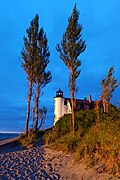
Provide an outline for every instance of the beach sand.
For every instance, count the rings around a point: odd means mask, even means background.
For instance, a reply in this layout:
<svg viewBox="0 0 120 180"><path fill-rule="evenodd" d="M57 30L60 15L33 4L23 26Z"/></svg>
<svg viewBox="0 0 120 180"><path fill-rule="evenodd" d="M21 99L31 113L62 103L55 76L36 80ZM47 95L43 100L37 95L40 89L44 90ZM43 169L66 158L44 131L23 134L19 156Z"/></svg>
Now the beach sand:
<svg viewBox="0 0 120 180"><path fill-rule="evenodd" d="M13 137L15 138L11 138L0 140L0 147L9 143L16 141L18 138L19 137Z"/></svg>
<svg viewBox="0 0 120 180"><path fill-rule="evenodd" d="M83 163L75 163L73 156L71 154L67 154L61 151L57 151L50 149L48 145L44 145L40 140L35 147L28 148L28 149L24 148L19 145L16 144L15 139L12 140L8 139L4 145L0 144L0 180L28 180L26 179L33 180L85 180L106 180L110 179L117 180L117 178L113 177L113 176L106 173L99 173L98 170L100 168L87 168L85 164Z"/></svg>

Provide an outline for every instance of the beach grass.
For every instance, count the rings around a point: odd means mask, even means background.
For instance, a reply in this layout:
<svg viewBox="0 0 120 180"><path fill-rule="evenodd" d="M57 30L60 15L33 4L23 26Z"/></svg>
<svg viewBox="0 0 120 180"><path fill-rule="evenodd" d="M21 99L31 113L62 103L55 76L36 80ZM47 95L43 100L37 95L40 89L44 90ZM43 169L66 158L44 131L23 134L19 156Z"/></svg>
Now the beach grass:
<svg viewBox="0 0 120 180"><path fill-rule="evenodd" d="M73 136L70 131L70 115L66 115L59 120L53 130L44 136L44 141L52 147L52 148L69 152L70 152L75 155L74 156L77 161L79 161L84 158L87 164L87 165L92 166L94 166L93 167L97 165L104 164L102 171L108 172L114 174L119 174L120 170L120 140L119 142L120 136L120 109L115 107L111 107L111 109L109 113L104 113L101 111L97 112L97 115L95 110L91 111L80 111L76 113L75 124L75 132Z"/></svg>

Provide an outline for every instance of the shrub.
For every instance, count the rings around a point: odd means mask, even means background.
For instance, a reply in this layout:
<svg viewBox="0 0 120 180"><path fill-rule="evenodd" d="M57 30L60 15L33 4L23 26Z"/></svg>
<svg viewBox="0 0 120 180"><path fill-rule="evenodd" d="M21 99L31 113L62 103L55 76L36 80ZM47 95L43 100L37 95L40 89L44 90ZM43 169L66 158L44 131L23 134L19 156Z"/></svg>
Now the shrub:
<svg viewBox="0 0 120 180"><path fill-rule="evenodd" d="M76 131L80 128L82 128L84 132L88 130L95 122L96 118L96 114L95 114L94 110L87 110L85 111L81 110L77 112L76 111L75 118L75 131Z"/></svg>
<svg viewBox="0 0 120 180"><path fill-rule="evenodd" d="M51 144L52 147L58 149L58 150L62 150L74 152L76 159L78 159L85 158L90 165L96 165L100 163L105 164L106 168L109 172L116 173L120 171L120 140L119 142L120 136L120 109L117 108L113 106L110 109L109 113L103 113L102 111L98 111L97 114L95 110L89 111L90 110L76 112L75 119L75 131L74 135L70 133L70 115L66 115L59 120L56 124L52 131L51 131L47 134L45 134L45 140L46 142Z"/></svg>
<svg viewBox="0 0 120 180"><path fill-rule="evenodd" d="M54 127L52 130L47 133L44 134L43 139L46 144L49 144L57 140L57 133L54 131Z"/></svg>
<svg viewBox="0 0 120 180"><path fill-rule="evenodd" d="M120 136L120 118L119 118L115 120L112 118L112 114L110 117L109 114L104 114L102 115L101 116L101 121L99 122L99 126L97 123L89 129L90 130L86 132L76 151L77 155L78 158L80 159L84 157L88 157L89 164L91 161L92 163L92 165L96 165L98 163L103 163L103 161L106 165L106 169L110 172L114 173L118 172L118 169L120 172L120 150L119 152L120 146L120 140L119 142Z"/></svg>
<svg viewBox="0 0 120 180"><path fill-rule="evenodd" d="M35 132L34 134L34 132L30 130L28 134L29 135L24 134L19 138L19 142L23 145L21 146L28 147L33 146L36 142L37 137L36 134Z"/></svg>
<svg viewBox="0 0 120 180"><path fill-rule="evenodd" d="M69 114L64 115L59 121L58 120L54 128L47 134L45 134L44 139L45 142L47 143L51 143L68 134L70 134L70 123L71 115ZM79 140L87 130L91 127L94 122L95 124L95 115L94 111L87 110L89 111L82 111L76 112L75 117L75 133L79 136ZM71 139L67 138L70 140L70 144L74 143L75 140L70 138ZM68 144L68 149L70 149L69 147L73 145L69 145ZM68 141L66 142L69 144ZM76 136L75 134L74 138Z"/></svg>
<svg viewBox="0 0 120 180"><path fill-rule="evenodd" d="M70 123L71 115L69 114L64 115L62 118L60 118L59 122L58 120L55 126L54 130L57 134L58 137L61 137L70 132Z"/></svg>

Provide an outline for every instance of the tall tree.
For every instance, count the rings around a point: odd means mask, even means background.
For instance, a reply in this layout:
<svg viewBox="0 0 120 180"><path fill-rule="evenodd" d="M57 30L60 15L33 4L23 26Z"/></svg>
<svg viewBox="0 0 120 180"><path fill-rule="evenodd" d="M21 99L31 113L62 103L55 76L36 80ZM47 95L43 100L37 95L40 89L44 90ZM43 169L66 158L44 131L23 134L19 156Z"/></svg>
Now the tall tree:
<svg viewBox="0 0 120 180"><path fill-rule="evenodd" d="M22 51L21 50L22 66L27 75L27 77L29 84L28 94L27 107L26 121L25 130L26 134L28 133L28 129L30 116L30 105L32 94L32 90L35 77L35 71L34 73L35 67L36 56L37 48L37 36L39 27L38 20L39 18L37 14L34 19L31 21L29 29L28 27L26 31L28 37L24 37L24 47Z"/></svg>
<svg viewBox="0 0 120 180"><path fill-rule="evenodd" d="M117 87L118 87L119 83L117 83L117 79L116 81L115 77L113 77L114 70L114 66L112 66L108 71L108 73L106 77L107 78L102 79L101 83L102 89L102 97L104 112L108 112L109 111L110 101L112 97L112 94Z"/></svg>
<svg viewBox="0 0 120 180"><path fill-rule="evenodd" d="M48 48L46 35L43 30L43 28L42 27L39 31L39 17L37 14L34 19L31 21L30 26L26 31L28 36L27 39L25 36L24 39L24 47L22 51L21 50L22 66L25 71L27 75L27 78L29 82L28 101L27 107L26 124L25 128L26 134L28 133L28 129L30 114L30 104L33 90L33 86L34 84L35 94L35 110L36 114L35 121L36 121L35 126L37 130L38 118L39 101L40 95L40 88L45 86L45 85L51 81L51 75L50 71L46 72L46 68L49 62L50 53Z"/></svg>
<svg viewBox="0 0 120 180"><path fill-rule="evenodd" d="M82 29L83 29L81 23L80 25L78 21L79 19L79 13L76 7L76 3L71 14L71 15L68 20L68 25L61 41L61 43L56 46L57 51L60 53L60 57L63 61L69 70L69 88L71 95L72 112L71 123L72 130L74 131L74 125L75 111L74 107L75 107L74 102L75 94L76 89L77 91L76 80L80 74L80 70L78 69L81 64L81 62L79 58L80 54L85 51L86 45L85 46L85 41L82 40L82 33L81 35Z"/></svg>
<svg viewBox="0 0 120 180"><path fill-rule="evenodd" d="M46 73L46 68L50 60L49 61L50 54L48 46L48 42L46 37L46 33L45 35L43 28L41 28L39 33L38 36L38 58L36 60L36 70L35 68L36 72L35 80L36 88L35 99L36 115L36 119L35 130L37 130L38 122L39 106L39 98L42 88L46 86L51 80L52 77L50 71L47 71Z"/></svg>

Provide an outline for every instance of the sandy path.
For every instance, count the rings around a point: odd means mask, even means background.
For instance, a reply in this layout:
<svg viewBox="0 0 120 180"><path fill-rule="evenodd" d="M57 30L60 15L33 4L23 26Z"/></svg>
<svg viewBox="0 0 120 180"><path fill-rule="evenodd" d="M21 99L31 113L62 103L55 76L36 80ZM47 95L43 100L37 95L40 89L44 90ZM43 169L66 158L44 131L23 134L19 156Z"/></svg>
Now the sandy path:
<svg viewBox="0 0 120 180"><path fill-rule="evenodd" d="M10 146L10 145L5 147L3 146L0 150L0 180L28 180L26 179L33 180L64 180L105 180L112 179L114 180L118 178L113 178L113 177L104 173L105 174L100 174L94 169L86 169L86 166L83 164L75 163L73 158L72 155L63 153L64 152L51 150L48 146L44 145L40 145L40 143L35 147L34 147L27 149L23 149L22 147L18 146Z"/></svg>
<svg viewBox="0 0 120 180"><path fill-rule="evenodd" d="M13 137L15 138L3 139L5 140L0 140L0 146L10 143L18 139L18 137Z"/></svg>

